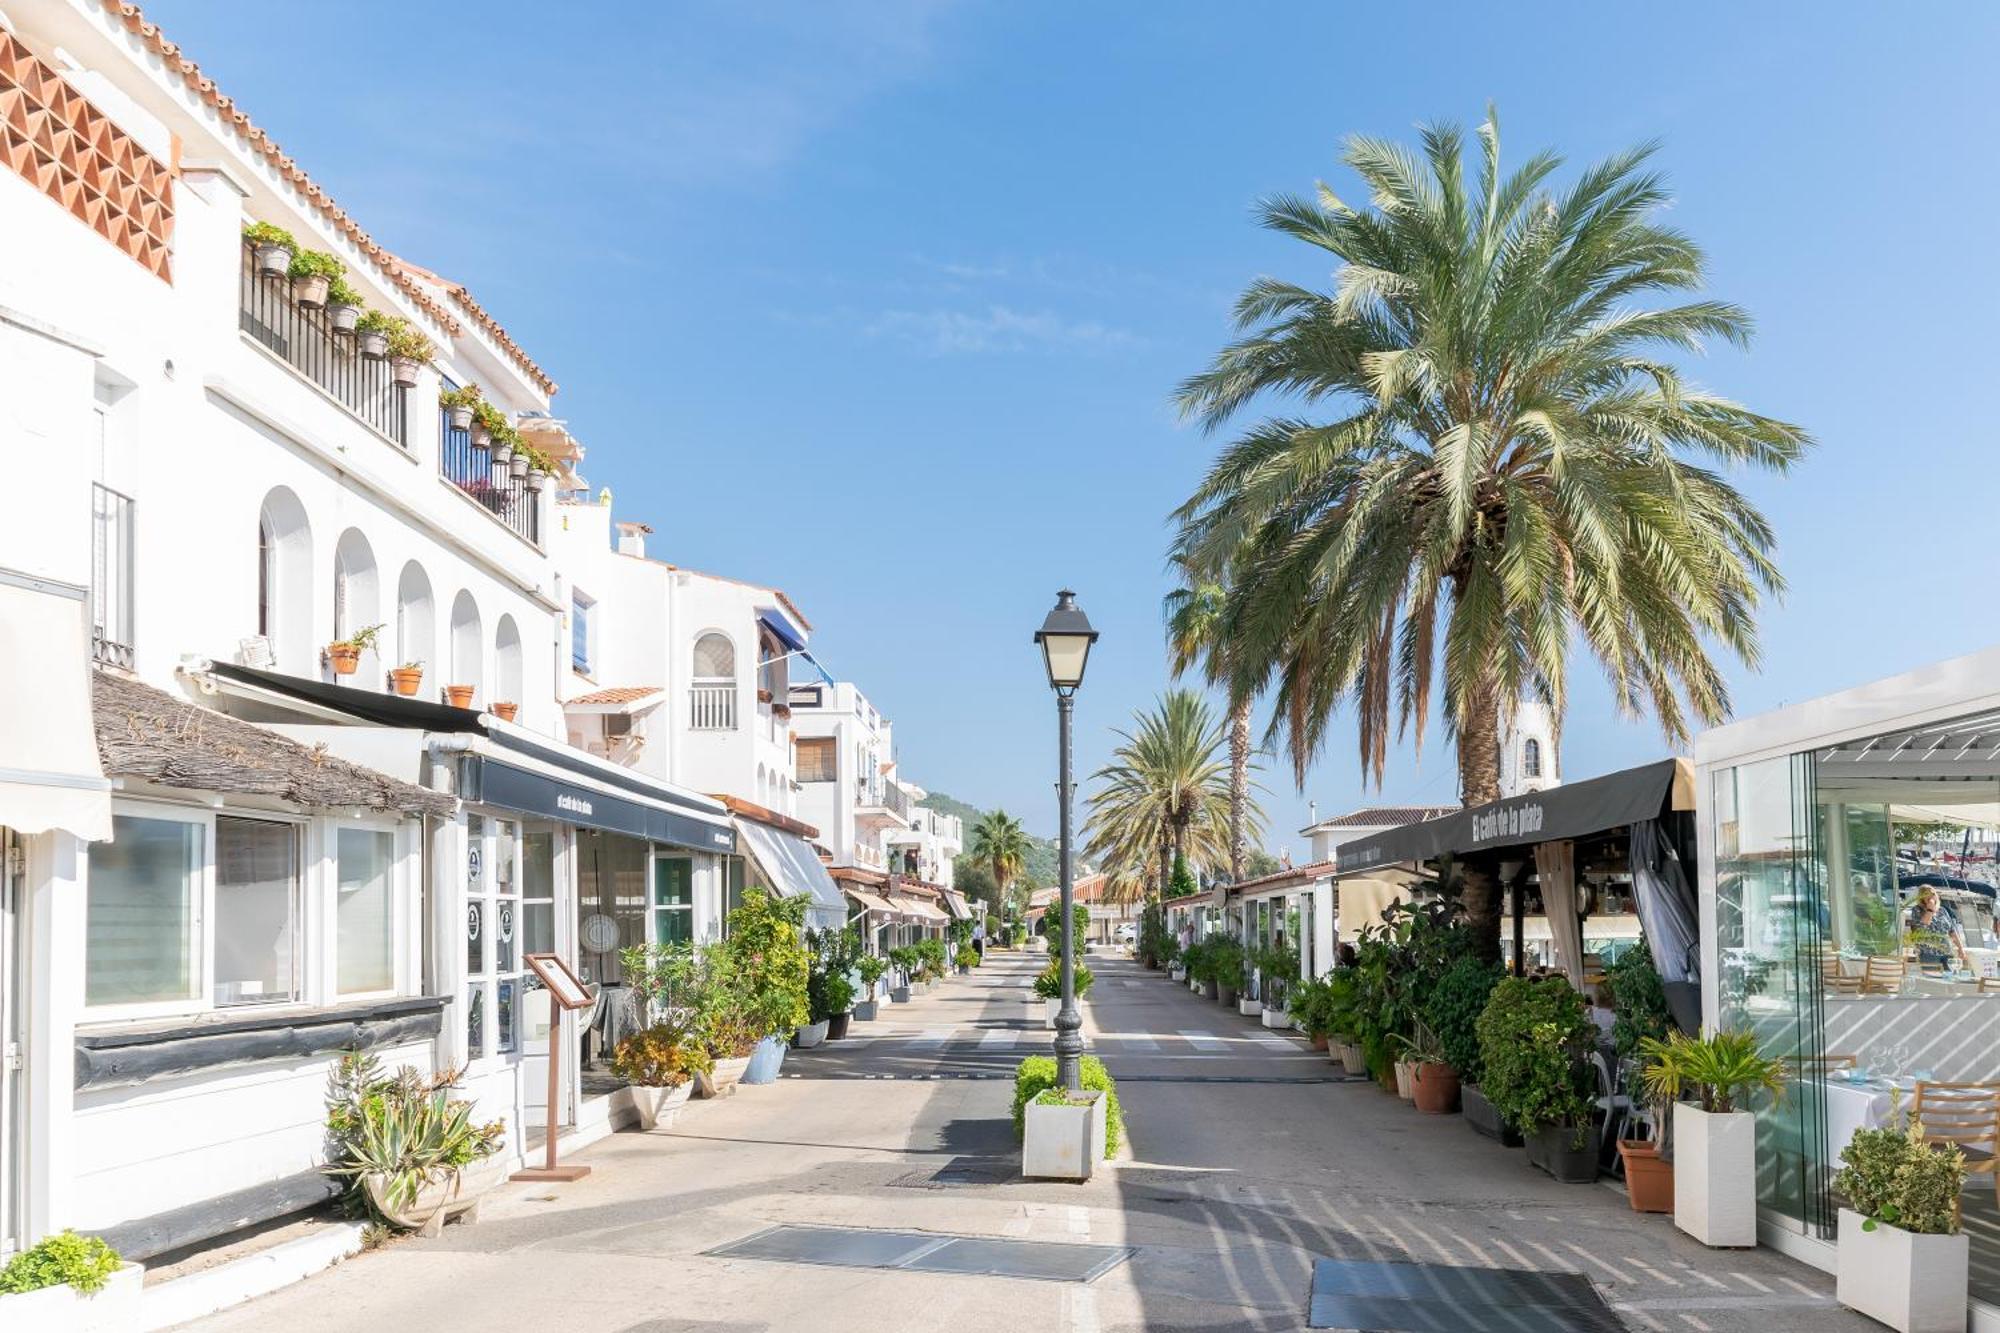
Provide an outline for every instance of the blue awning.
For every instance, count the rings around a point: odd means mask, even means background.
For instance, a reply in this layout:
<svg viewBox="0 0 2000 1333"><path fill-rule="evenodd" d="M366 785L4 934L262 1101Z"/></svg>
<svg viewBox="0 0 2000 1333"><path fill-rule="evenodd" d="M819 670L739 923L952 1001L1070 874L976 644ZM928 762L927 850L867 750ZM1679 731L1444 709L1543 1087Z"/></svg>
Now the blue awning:
<svg viewBox="0 0 2000 1333"><path fill-rule="evenodd" d="M804 635L784 612L776 608L760 608L758 614L760 622L773 633L788 650L796 652L804 650L806 640Z"/></svg>
<svg viewBox="0 0 2000 1333"><path fill-rule="evenodd" d="M797 655L800 659L811 667L827 685L835 685L836 681L832 674L808 651L799 648Z"/></svg>

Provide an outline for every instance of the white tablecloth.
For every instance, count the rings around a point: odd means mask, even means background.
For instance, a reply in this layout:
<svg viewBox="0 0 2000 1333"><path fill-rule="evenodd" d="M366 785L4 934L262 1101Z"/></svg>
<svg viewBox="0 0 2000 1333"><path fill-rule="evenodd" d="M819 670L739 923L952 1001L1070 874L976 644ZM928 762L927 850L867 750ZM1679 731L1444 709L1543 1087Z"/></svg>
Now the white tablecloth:
<svg viewBox="0 0 2000 1333"><path fill-rule="evenodd" d="M1829 1163L1836 1167L1840 1164L1840 1154L1860 1129L1879 1127L1888 1120L1893 1104L1890 1086L1877 1082L1851 1083L1836 1079L1822 1080L1826 1114ZM1911 1094L1905 1092L1903 1102L1908 1103Z"/></svg>

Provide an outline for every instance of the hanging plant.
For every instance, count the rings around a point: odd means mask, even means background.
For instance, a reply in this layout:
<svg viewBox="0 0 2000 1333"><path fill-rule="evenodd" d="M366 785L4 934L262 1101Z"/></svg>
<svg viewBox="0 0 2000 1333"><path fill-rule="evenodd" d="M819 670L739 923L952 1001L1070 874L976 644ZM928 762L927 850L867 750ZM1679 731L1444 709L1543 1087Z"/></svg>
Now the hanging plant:
<svg viewBox="0 0 2000 1333"><path fill-rule="evenodd" d="M342 276L336 276L330 281L325 301L327 318L332 331L338 334L350 334L354 332L364 309L361 294Z"/></svg>
<svg viewBox="0 0 2000 1333"><path fill-rule="evenodd" d="M388 356L389 335L394 326L394 318L381 311L368 310L359 315L355 327L361 356L371 360L383 360Z"/></svg>
<svg viewBox="0 0 2000 1333"><path fill-rule="evenodd" d="M469 431L474 422L476 408L482 401L479 388L476 384L468 384L459 388L446 391L439 395L440 406L445 409L451 430Z"/></svg>
<svg viewBox="0 0 2000 1333"><path fill-rule="evenodd" d="M344 278L344 268L330 253L311 250L300 250L292 255L287 271L291 281L294 302L309 308L320 308L328 303L332 281Z"/></svg>
<svg viewBox="0 0 2000 1333"><path fill-rule="evenodd" d="M243 230L244 239L253 247L253 258L257 273L262 277L282 279L287 276L297 244L291 233L273 224L259 222L246 225Z"/></svg>
<svg viewBox="0 0 2000 1333"><path fill-rule="evenodd" d="M401 387L410 388L417 384L419 369L430 362L435 355L435 347L423 332L406 319L393 319L388 334L388 355L391 362L394 382Z"/></svg>

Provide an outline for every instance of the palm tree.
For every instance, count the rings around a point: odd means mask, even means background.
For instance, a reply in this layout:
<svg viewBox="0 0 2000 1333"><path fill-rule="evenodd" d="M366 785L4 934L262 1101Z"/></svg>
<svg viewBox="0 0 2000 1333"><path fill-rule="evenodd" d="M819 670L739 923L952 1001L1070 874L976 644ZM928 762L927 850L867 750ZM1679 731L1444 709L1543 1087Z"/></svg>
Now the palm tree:
<svg viewBox="0 0 2000 1333"><path fill-rule="evenodd" d="M1275 681L1273 738L1282 737L1300 782L1342 702L1358 712L1362 766L1381 784L1391 717L1420 743L1435 702L1456 742L1461 800L1472 805L1497 798L1499 737L1520 697L1537 697L1562 716L1570 642L1579 639L1608 675L1621 713L1653 712L1670 742L1729 713L1728 690L1707 645L1711 639L1750 666L1759 660L1754 618L1762 593L1781 590L1769 522L1717 470L1748 465L1784 472L1811 444L1804 430L1693 387L1666 357L1715 337L1745 345L1752 321L1737 305L1694 297L1646 307L1641 298L1700 288L1705 256L1689 237L1653 219L1668 198L1645 145L1589 168L1564 191L1545 187L1561 160L1544 152L1503 178L1495 119L1480 126L1477 179L1468 186L1463 136L1453 127L1424 129L1422 159L1403 145L1352 138L1344 158L1368 188L1370 204L1356 209L1322 186L1316 199L1277 197L1261 205L1262 224L1338 261L1331 292L1260 278L1245 291L1234 312L1241 336L1179 390L1182 413L1216 430L1269 391L1325 416L1270 416L1229 444L1177 516L1176 552L1199 564L1235 562L1220 624L1237 681ZM1465 879L1465 905L1498 951L1498 888L1482 866Z"/></svg>
<svg viewBox="0 0 2000 1333"><path fill-rule="evenodd" d="M1028 848L1027 837L1019 821L997 809L983 815L973 827L969 851L976 862L986 867L993 877L1001 908L1007 904L1009 886L1023 869Z"/></svg>
<svg viewBox="0 0 2000 1333"><path fill-rule="evenodd" d="M1109 763L1093 776L1100 785L1088 800L1086 853L1115 874L1144 876L1165 892L1176 855L1213 869L1227 863L1229 848L1229 781L1225 762L1218 756L1225 744L1222 728L1215 721L1207 703L1194 690L1169 690L1152 711L1135 714L1135 729L1116 733L1122 738ZM1260 831L1262 811L1246 797L1244 819L1253 832Z"/></svg>
<svg viewBox="0 0 2000 1333"><path fill-rule="evenodd" d="M1229 640L1221 633L1222 614L1227 598L1226 578L1200 570L1186 554L1178 553L1169 556L1178 576L1178 585L1164 598L1170 665L1176 679L1199 664L1208 683L1232 688L1229 711L1230 793L1228 836L1230 878L1234 883L1244 877L1246 831L1245 818L1249 800L1249 771L1252 695L1233 682L1224 656Z"/></svg>

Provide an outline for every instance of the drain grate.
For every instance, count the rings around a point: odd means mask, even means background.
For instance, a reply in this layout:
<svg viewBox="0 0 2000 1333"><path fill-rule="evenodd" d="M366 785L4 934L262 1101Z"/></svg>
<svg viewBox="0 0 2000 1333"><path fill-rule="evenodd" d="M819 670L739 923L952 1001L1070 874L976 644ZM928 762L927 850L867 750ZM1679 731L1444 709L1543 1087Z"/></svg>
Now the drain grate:
<svg viewBox="0 0 2000 1333"><path fill-rule="evenodd" d="M1585 1276L1577 1273L1469 1268L1430 1264L1320 1259L1314 1265L1308 1328L1363 1329L1385 1333L1527 1333L1623 1333L1625 1327Z"/></svg>
<svg viewBox="0 0 2000 1333"><path fill-rule="evenodd" d="M1088 1283L1119 1265L1134 1253L1129 1247L847 1228L780 1225L705 1252L709 1256L845 1267L859 1267L1016 1278L1027 1280Z"/></svg>

